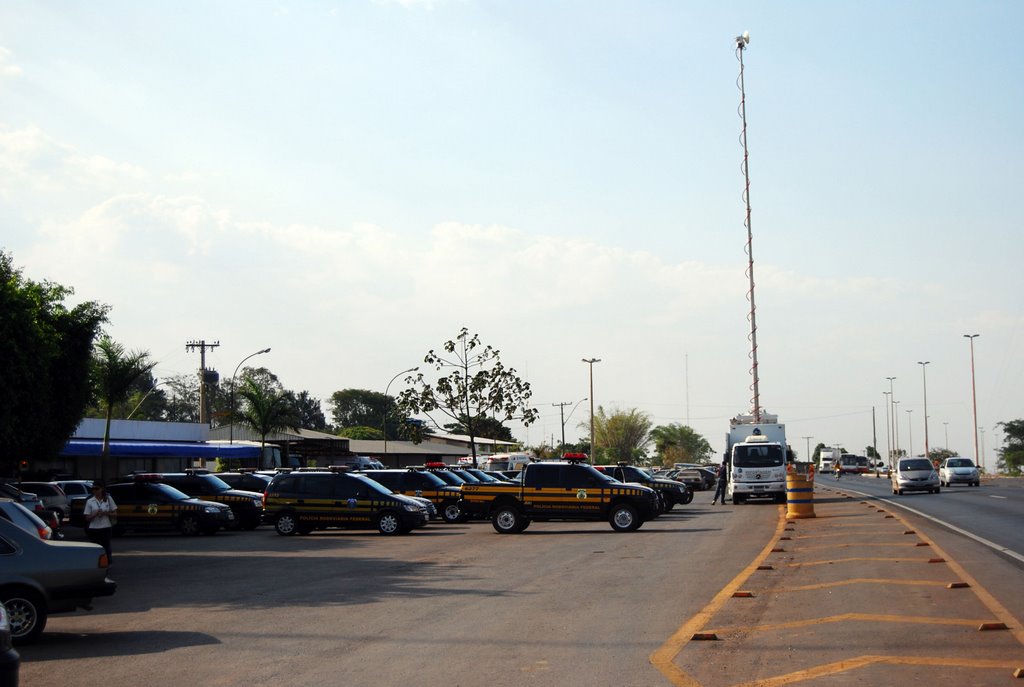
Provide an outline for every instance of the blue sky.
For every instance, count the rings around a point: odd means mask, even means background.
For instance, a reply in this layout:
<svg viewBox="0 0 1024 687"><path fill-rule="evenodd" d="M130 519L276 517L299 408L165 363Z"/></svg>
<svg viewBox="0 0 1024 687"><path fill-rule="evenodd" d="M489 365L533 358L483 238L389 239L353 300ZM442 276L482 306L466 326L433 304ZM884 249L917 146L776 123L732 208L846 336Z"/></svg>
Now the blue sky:
<svg viewBox="0 0 1024 687"><path fill-rule="evenodd" d="M160 377L191 372L199 365L186 340L220 340L208 361L225 376L251 351L273 347L261 360L290 388L324 398L343 387L382 390L390 379L467 325L531 382L542 419L515 434L533 445L561 434L557 404L588 396L587 358L593 357L597 404L648 411L656 423L689 422L720 451L729 418L750 408L739 104L734 36L748 29L753 39L745 55L761 404L785 423L797 451L821 441L859 451L872 442L872 406L884 451L886 376L896 376L903 448L924 449L922 360L927 366L929 443L973 455L968 333L976 333L978 412L990 465L1001 439L995 423L1021 417L1021 224L1015 202L1021 178L1022 60L1005 31L1021 24L1024 8L1016 2L781 3L377 1L344 2L37 2L0 5L0 244L31 279L52 279L113 307L110 334L128 346L151 351ZM583 435L584 403L566 427L569 439Z"/></svg>

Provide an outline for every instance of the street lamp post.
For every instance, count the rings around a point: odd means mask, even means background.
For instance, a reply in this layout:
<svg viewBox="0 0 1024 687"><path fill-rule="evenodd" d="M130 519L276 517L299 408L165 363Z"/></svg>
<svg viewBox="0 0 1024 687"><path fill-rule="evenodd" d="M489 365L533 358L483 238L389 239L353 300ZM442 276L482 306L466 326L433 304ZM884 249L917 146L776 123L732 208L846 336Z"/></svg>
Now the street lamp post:
<svg viewBox="0 0 1024 687"><path fill-rule="evenodd" d="M564 407L572 404L569 402L554 403L551 405L560 407L561 437L561 446L564 453L565 441L565 426L579 404L588 399L586 397L576 402L567 418L564 414Z"/></svg>
<svg viewBox="0 0 1024 687"><path fill-rule="evenodd" d="M944 428L945 441L944 446L946 451L948 451L948 422L943 422Z"/></svg>
<svg viewBox="0 0 1024 687"><path fill-rule="evenodd" d="M913 451L912 428L912 424L911 415L914 409L907 409L906 411L908 419L908 439L909 443L908 452L908 457L914 457Z"/></svg>
<svg viewBox="0 0 1024 687"><path fill-rule="evenodd" d="M593 366L594 363L602 362L595 357L590 359L582 359L582 362L587 363L589 367L590 395L589 393L590 405L590 447L591 461L593 462L595 455L594 421Z"/></svg>
<svg viewBox="0 0 1024 687"><path fill-rule="evenodd" d="M970 340L971 373L972 400L973 416L975 462L983 472L984 468L982 462L983 458L979 452L978 443L978 427L977 414L974 355L974 340L979 334L962 335Z"/></svg>
<svg viewBox="0 0 1024 687"><path fill-rule="evenodd" d="M897 418L895 404L894 386L893 383L896 378L894 375L890 377L886 377L890 384L890 390L889 394L891 417L893 432L893 448L895 452L895 455L898 455L898 443ZM890 467L893 466L892 460L890 460Z"/></svg>
<svg viewBox="0 0 1024 687"><path fill-rule="evenodd" d="M811 454L809 446L809 443L813 436L805 436L801 438L803 438L806 440L807 462L812 462L811 458Z"/></svg>
<svg viewBox="0 0 1024 687"><path fill-rule="evenodd" d="M156 381L153 386L149 389L138 403L133 409L126 417L125 420L130 420L133 415L138 411L141 406L153 391L160 385L166 383L162 381Z"/></svg>
<svg viewBox="0 0 1024 687"><path fill-rule="evenodd" d="M270 352L271 348L268 347L251 354L241 360L233 372L231 383L230 410L229 435L229 443L233 443L233 427L235 404L235 396L236 378L238 371L242 364L254 356Z"/></svg>
<svg viewBox="0 0 1024 687"><path fill-rule="evenodd" d="M400 376L407 373L418 371L418 366L401 371L396 374L389 382L386 387L384 398L384 411L382 421L382 430L384 439L384 448L383 452L386 457L387 451L387 432L386 425L388 410L388 392L391 384Z"/></svg>
<svg viewBox="0 0 1024 687"><path fill-rule="evenodd" d="M897 459L901 454L901 449L899 437L898 408L900 401L894 400L892 402L893 407L894 425L894 436L895 454Z"/></svg>
<svg viewBox="0 0 1024 687"><path fill-rule="evenodd" d="M923 393L924 409L924 431L925 453L925 457L930 459L928 423L927 400L926 367L931 361L918 361L918 364L922 366Z"/></svg>
<svg viewBox="0 0 1024 687"><path fill-rule="evenodd" d="M885 399L886 431L887 453L887 464L891 469L893 462L893 458L891 438L890 419L890 392L882 392Z"/></svg>

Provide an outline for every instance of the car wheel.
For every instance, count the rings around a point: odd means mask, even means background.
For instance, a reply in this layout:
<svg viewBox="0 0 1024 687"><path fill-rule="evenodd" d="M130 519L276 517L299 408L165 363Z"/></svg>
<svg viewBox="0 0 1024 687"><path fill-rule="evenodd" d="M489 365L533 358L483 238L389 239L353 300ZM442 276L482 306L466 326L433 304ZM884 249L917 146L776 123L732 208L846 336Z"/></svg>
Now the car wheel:
<svg viewBox="0 0 1024 687"><path fill-rule="evenodd" d="M524 519L515 506L509 505L503 505L496 509L492 517L492 526L499 534L520 533L524 528L523 523Z"/></svg>
<svg viewBox="0 0 1024 687"><path fill-rule="evenodd" d="M43 599L36 592L26 589L13 589L5 592L0 596L8 612L12 640L16 644L25 644L35 641L46 627L47 613Z"/></svg>
<svg viewBox="0 0 1024 687"><path fill-rule="evenodd" d="M400 534L403 528L400 517L394 511L384 511L379 514L377 518L377 528L380 534L388 536Z"/></svg>
<svg viewBox="0 0 1024 687"><path fill-rule="evenodd" d="M675 505L675 502L672 502L666 501L664 512L668 513L672 511Z"/></svg>
<svg viewBox="0 0 1024 687"><path fill-rule="evenodd" d="M629 504L625 503L621 503L613 506L609 514L609 522L613 530L617 532L632 532L639 528L641 523L635 508Z"/></svg>
<svg viewBox="0 0 1024 687"><path fill-rule="evenodd" d="M459 523L462 516L461 510L456 502L450 502L443 505L442 511L441 513L444 520L449 523Z"/></svg>
<svg viewBox="0 0 1024 687"><path fill-rule="evenodd" d="M185 514L180 517L177 524L177 527L180 533L187 536L194 536L199 534L201 530L199 520L195 515L189 514Z"/></svg>
<svg viewBox="0 0 1024 687"><path fill-rule="evenodd" d="M295 534L300 531L297 519L293 513L287 512L279 515L275 521L275 529L279 535L286 536L290 536Z"/></svg>
<svg viewBox="0 0 1024 687"><path fill-rule="evenodd" d="M975 487L980 487L980 483L981 482L977 481L973 483L974 488Z"/></svg>
<svg viewBox="0 0 1024 687"><path fill-rule="evenodd" d="M741 502L739 495L733 495L732 499L732 503L735 505L739 505Z"/></svg>
<svg viewBox="0 0 1024 687"><path fill-rule="evenodd" d="M940 487L936 487L933 492L937 494L940 493Z"/></svg>

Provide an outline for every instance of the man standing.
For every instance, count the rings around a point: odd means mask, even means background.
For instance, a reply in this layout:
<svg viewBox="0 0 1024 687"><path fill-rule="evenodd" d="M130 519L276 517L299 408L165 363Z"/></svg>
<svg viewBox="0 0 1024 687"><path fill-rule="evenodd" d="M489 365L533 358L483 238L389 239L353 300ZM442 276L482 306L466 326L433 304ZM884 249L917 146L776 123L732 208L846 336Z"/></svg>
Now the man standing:
<svg viewBox="0 0 1024 687"><path fill-rule="evenodd" d="M726 485L728 474L728 470L726 462L723 460L718 469L716 477L716 491L711 505L713 505L720 500L721 504L724 505L726 496Z"/></svg>

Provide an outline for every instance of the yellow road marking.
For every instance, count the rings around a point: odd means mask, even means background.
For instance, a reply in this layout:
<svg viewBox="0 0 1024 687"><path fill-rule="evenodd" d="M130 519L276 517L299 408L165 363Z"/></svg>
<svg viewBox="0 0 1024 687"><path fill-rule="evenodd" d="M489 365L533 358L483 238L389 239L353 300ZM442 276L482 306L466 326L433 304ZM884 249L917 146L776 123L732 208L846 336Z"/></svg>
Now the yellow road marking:
<svg viewBox="0 0 1024 687"><path fill-rule="evenodd" d="M946 587L949 583L944 581L926 580L904 580L881 578L855 578L846 580L768 590L761 590L761 593L782 593L830 588L858 584L876 584L888 586L896 585L915 586L935 586Z"/></svg>
<svg viewBox="0 0 1024 687"><path fill-rule="evenodd" d="M735 687L777 687L857 669L867 666L880 664L895 665L944 666L951 667L1013 670L1019 666L1019 662L1000 661L977 659L956 659L933 657L890 656L868 655L840 661L775 677L737 684Z"/></svg>
<svg viewBox="0 0 1024 687"><path fill-rule="evenodd" d="M778 537L787 524L781 507L780 517L774 534L770 541L755 559L717 594L704 608L684 624L657 650L649 656L649 661L676 687L700 687L701 684L674 664L674 659L686 645L694 633L708 623L713 616L732 598L732 594L740 588L757 568L770 554Z"/></svg>
<svg viewBox="0 0 1024 687"><path fill-rule="evenodd" d="M837 615L812 618L781 623L760 624L753 626L746 625L715 628L705 628L701 631L720 635L738 631L757 632L804 627L814 625L851 621L940 625L976 627L987 621L975 619L941 618L929 616L912 616L877 614L847 613Z"/></svg>
<svg viewBox="0 0 1024 687"><path fill-rule="evenodd" d="M900 562L906 562L928 564L931 558L912 558L890 557L848 557L846 558L839 558L805 562L789 563L788 567L798 568L846 562L861 561L877 561Z"/></svg>

